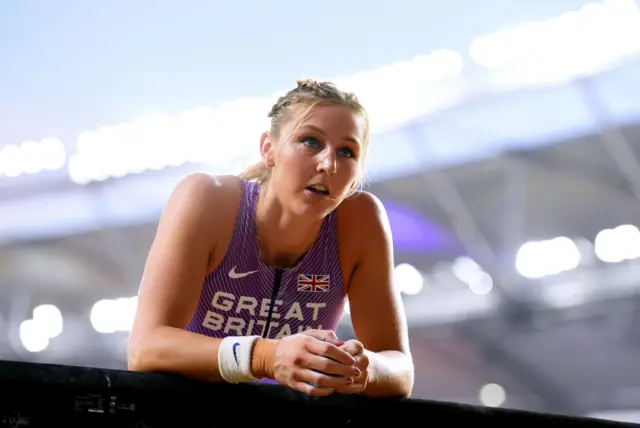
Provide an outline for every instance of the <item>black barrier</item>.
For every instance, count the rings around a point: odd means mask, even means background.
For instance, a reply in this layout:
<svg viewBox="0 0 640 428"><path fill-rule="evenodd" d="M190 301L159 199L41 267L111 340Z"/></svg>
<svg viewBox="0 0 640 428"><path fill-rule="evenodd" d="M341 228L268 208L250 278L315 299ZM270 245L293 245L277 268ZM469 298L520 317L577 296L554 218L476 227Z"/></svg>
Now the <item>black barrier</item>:
<svg viewBox="0 0 640 428"><path fill-rule="evenodd" d="M390 425L394 428L426 426L435 427L458 425L468 426L486 424L491 427L504 427L515 428L525 424L548 427L639 427L634 424L626 424L586 418L579 418L412 399L375 399L356 396L334 395L322 398L312 398L278 385L247 384L235 385L196 382L179 376L163 374L149 374L81 367L4 361L0 363L0 426L13 428L74 427L162 428L167 427L242 427L254 424L284 427L374 427Z"/></svg>

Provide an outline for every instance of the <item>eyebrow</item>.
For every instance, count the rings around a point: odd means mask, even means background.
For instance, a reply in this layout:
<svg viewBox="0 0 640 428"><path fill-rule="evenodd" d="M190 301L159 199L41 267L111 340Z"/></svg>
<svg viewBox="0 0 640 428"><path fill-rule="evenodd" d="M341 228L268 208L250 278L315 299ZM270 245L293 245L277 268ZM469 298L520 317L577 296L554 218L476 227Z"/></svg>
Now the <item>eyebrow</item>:
<svg viewBox="0 0 640 428"><path fill-rule="evenodd" d="M326 132L320 128L316 126L308 124L307 125L303 125L302 128L305 128L310 129L325 136L326 136ZM347 136L343 137L343 140L354 144L358 145L361 143L355 138L350 136Z"/></svg>

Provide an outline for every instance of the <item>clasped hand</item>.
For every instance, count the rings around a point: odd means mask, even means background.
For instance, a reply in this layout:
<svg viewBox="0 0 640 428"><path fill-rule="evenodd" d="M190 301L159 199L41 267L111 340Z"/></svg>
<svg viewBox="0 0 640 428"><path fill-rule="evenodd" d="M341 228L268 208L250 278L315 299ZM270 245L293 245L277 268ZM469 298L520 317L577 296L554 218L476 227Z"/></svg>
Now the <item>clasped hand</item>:
<svg viewBox="0 0 640 428"><path fill-rule="evenodd" d="M275 381L312 396L326 396L336 392L346 394L359 393L365 389L368 381L368 375L369 361L362 344L356 340L351 340L344 342L338 339L334 332L327 330L309 330L302 333L280 339L275 351L274 370Z"/></svg>

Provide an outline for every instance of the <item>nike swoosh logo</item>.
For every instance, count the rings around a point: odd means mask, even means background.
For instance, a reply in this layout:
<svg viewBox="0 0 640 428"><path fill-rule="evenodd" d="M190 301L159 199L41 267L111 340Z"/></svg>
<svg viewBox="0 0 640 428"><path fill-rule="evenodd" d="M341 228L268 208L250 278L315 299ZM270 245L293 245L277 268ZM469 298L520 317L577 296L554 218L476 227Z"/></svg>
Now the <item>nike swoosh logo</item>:
<svg viewBox="0 0 640 428"><path fill-rule="evenodd" d="M240 345L241 344L237 343L238 342L234 343L232 347L234 359L235 359L236 363L237 364L239 365L238 359L237 357L236 350Z"/></svg>
<svg viewBox="0 0 640 428"><path fill-rule="evenodd" d="M259 271L257 270L241 273L237 273L236 271L236 267L235 266L229 271L228 275L230 278L235 279L243 278L257 272Z"/></svg>

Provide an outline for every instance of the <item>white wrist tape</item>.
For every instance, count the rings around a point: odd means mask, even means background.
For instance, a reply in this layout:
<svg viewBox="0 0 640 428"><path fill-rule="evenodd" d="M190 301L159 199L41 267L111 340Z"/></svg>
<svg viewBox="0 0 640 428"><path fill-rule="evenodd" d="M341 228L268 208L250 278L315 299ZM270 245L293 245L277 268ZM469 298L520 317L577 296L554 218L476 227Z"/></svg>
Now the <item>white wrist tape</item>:
<svg viewBox="0 0 640 428"><path fill-rule="evenodd" d="M226 382L233 383L249 382L259 380L253 376L251 372L251 359L254 342L261 336L231 336L223 339L219 347L218 356L219 370L222 377Z"/></svg>

